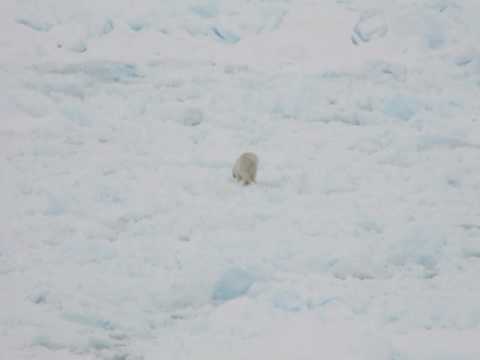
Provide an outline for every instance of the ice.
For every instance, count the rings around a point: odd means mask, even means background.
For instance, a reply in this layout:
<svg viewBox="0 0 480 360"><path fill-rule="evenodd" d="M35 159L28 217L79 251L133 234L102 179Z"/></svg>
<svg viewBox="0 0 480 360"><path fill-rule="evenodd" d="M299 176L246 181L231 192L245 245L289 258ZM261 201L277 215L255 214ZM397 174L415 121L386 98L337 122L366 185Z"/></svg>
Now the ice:
<svg viewBox="0 0 480 360"><path fill-rule="evenodd" d="M110 321L106 320L100 319L94 316L83 315L83 314L66 313L63 316L64 319L68 321L95 328L99 328L107 330L112 330L115 328Z"/></svg>
<svg viewBox="0 0 480 360"><path fill-rule="evenodd" d="M223 27L214 26L216 27L212 27L212 31L214 35L215 35L221 40L227 43L234 44L240 41L240 37L232 32L222 28Z"/></svg>
<svg viewBox="0 0 480 360"><path fill-rule="evenodd" d="M51 194L49 194L48 199L48 205L46 210L45 213L47 216L58 216L64 214L66 210L64 202L56 196Z"/></svg>
<svg viewBox="0 0 480 360"><path fill-rule="evenodd" d="M44 289L38 289L29 296L29 299L35 304L39 305L47 303L48 299L48 290Z"/></svg>
<svg viewBox="0 0 480 360"><path fill-rule="evenodd" d="M404 266L410 263L424 267L427 271L435 271L442 258L446 244L446 240L445 236L438 227L429 227L425 225L416 225L407 231L402 240L396 244L396 250L392 251L392 260L395 265L399 266Z"/></svg>
<svg viewBox="0 0 480 360"><path fill-rule="evenodd" d="M393 79L397 81L403 82L407 80L408 71L404 65L396 63L380 62L374 62L370 64L369 63L368 68L369 72L374 76L384 79L387 78L388 80Z"/></svg>
<svg viewBox="0 0 480 360"><path fill-rule="evenodd" d="M403 121L408 121L412 119L420 109L419 101L412 96L396 95L386 100L384 104L384 110L385 114Z"/></svg>
<svg viewBox="0 0 480 360"><path fill-rule="evenodd" d="M94 338L90 338L88 343L89 347L90 347L96 350L102 350L109 349L114 346L113 345L111 341L106 339Z"/></svg>
<svg viewBox="0 0 480 360"><path fill-rule="evenodd" d="M77 53L82 53L87 51L87 45L84 41L80 40L76 40L68 44L67 47L70 50ZM63 44L61 43L60 42L58 46L63 47Z"/></svg>
<svg viewBox="0 0 480 360"><path fill-rule="evenodd" d="M468 53L466 54L460 54L455 56L454 63L458 66L466 66L472 63L476 57L474 54Z"/></svg>
<svg viewBox="0 0 480 360"><path fill-rule="evenodd" d="M254 359L425 360L449 359L476 360L480 358L480 248L479 155L480 147L479 62L478 49L480 3L476 0L363 0L142 1L5 0L0 2L0 309L0 358L42 360ZM230 177L234 160L245 151L255 152L260 160L256 185L241 186Z"/></svg>
<svg viewBox="0 0 480 360"><path fill-rule="evenodd" d="M215 301L221 302L231 300L237 298L246 294L255 281L254 276L250 273L242 269L237 268L233 268L226 271L217 281L214 286L212 298Z"/></svg>
<svg viewBox="0 0 480 360"><path fill-rule="evenodd" d="M444 46L447 40L443 29L440 24L439 24L435 22L432 22L427 25L426 40L429 48L434 49L439 49Z"/></svg>
<svg viewBox="0 0 480 360"><path fill-rule="evenodd" d="M361 15L358 21L353 30L352 41L356 45L362 42L369 42L375 39L385 37L388 32L388 27L385 21L383 16L381 12L375 11L368 11Z"/></svg>
<svg viewBox="0 0 480 360"><path fill-rule="evenodd" d="M134 80L142 76L141 75L136 65L132 64L100 61L101 62L92 62L76 64L71 64L64 66L59 66L47 64L43 64L34 68L41 74L59 75L72 76L72 77L85 76L99 81L110 82L125 82Z"/></svg>
<svg viewBox="0 0 480 360"><path fill-rule="evenodd" d="M273 299L273 304L274 306L286 311L293 311L293 312L302 310L306 307L299 295L293 292L286 291L276 293Z"/></svg>
<svg viewBox="0 0 480 360"><path fill-rule="evenodd" d="M24 18L20 18L16 20L18 23L26 26L32 29L32 30L46 32L50 30L53 26L53 25L47 22L39 22L35 20L31 20Z"/></svg>
<svg viewBox="0 0 480 360"><path fill-rule="evenodd" d="M480 245L477 240L480 233L480 225L476 224L462 224L460 227L463 229L467 236L463 238L461 245L461 249L463 256L467 257L476 258L480 258Z"/></svg>
<svg viewBox="0 0 480 360"><path fill-rule="evenodd" d="M219 12L218 7L218 1L211 1L204 5L198 5L192 6L191 10L197 15L201 17L210 18L217 16Z"/></svg>
<svg viewBox="0 0 480 360"><path fill-rule="evenodd" d="M109 19L101 19L103 20L97 22L93 24L91 32L92 32L92 35L100 35L98 36L106 35L112 32L115 28L113 20Z"/></svg>
<svg viewBox="0 0 480 360"><path fill-rule="evenodd" d="M453 149L463 147L480 148L480 144L471 144L467 142L463 139L458 137L451 136L435 135L425 135L419 137L418 142L418 150L427 150L433 148L442 148Z"/></svg>
<svg viewBox="0 0 480 360"><path fill-rule="evenodd" d="M62 113L65 118L66 119L79 126L85 127L89 127L92 125L92 121L84 111L80 103L78 102L73 102L67 105L62 109Z"/></svg>
<svg viewBox="0 0 480 360"><path fill-rule="evenodd" d="M58 343L46 336L39 336L35 338L34 338L32 342L33 347L34 346L38 346L47 348L49 350L56 351L61 349L65 347L62 344Z"/></svg>
<svg viewBox="0 0 480 360"><path fill-rule="evenodd" d="M185 112L185 113L183 117L183 124L187 126L196 126L200 124L204 121L204 116L202 110L197 108L188 108Z"/></svg>

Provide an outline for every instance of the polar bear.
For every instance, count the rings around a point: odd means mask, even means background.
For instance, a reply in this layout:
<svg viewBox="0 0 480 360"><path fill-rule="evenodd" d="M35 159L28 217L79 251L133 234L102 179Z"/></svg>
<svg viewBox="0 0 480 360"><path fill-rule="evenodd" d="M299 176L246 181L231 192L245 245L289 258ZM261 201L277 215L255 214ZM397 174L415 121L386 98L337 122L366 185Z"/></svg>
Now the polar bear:
<svg viewBox="0 0 480 360"><path fill-rule="evenodd" d="M250 152L246 152L241 155L236 161L233 168L232 173L233 178L239 181L243 182L244 185L248 185L256 182L256 176L258 164L258 158L255 154Z"/></svg>

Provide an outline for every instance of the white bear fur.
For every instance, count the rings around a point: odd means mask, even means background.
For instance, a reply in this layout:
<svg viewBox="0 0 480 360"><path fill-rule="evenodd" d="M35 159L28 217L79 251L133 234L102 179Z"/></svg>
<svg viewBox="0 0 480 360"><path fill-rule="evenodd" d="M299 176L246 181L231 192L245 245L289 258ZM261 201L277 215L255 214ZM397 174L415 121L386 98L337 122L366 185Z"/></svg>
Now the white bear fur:
<svg viewBox="0 0 480 360"><path fill-rule="evenodd" d="M245 185L248 185L256 182L256 177L258 165L258 157L254 153L248 152L242 154L237 160L234 165L232 172L233 178L241 182Z"/></svg>

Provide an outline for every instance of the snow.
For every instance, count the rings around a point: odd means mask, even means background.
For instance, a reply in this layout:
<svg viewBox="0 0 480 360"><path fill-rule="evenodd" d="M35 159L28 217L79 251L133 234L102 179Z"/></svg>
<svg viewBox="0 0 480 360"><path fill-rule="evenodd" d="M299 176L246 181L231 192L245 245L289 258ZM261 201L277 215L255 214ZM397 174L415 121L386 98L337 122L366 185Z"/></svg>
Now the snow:
<svg viewBox="0 0 480 360"><path fill-rule="evenodd" d="M480 359L480 108L479 3L475 0L361 0L143 1L3 0L0 5L0 295L0 359L103 359L107 360L192 359L227 359L474 360ZM230 177L234 160L248 150L260 156L257 184L241 187Z"/></svg>

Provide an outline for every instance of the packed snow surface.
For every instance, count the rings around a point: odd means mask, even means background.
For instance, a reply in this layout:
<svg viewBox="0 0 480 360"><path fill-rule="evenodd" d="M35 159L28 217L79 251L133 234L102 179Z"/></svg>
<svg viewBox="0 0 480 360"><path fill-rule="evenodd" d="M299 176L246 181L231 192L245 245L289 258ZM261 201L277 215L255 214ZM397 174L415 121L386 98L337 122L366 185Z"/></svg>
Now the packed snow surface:
<svg viewBox="0 0 480 360"><path fill-rule="evenodd" d="M476 0L178 0L149 1L1 0L0 13L0 359L63 360L215 360L272 359L279 360L480 360L480 2ZM261 160L256 184L242 187L230 177L234 160L243 152L254 151Z"/></svg>

